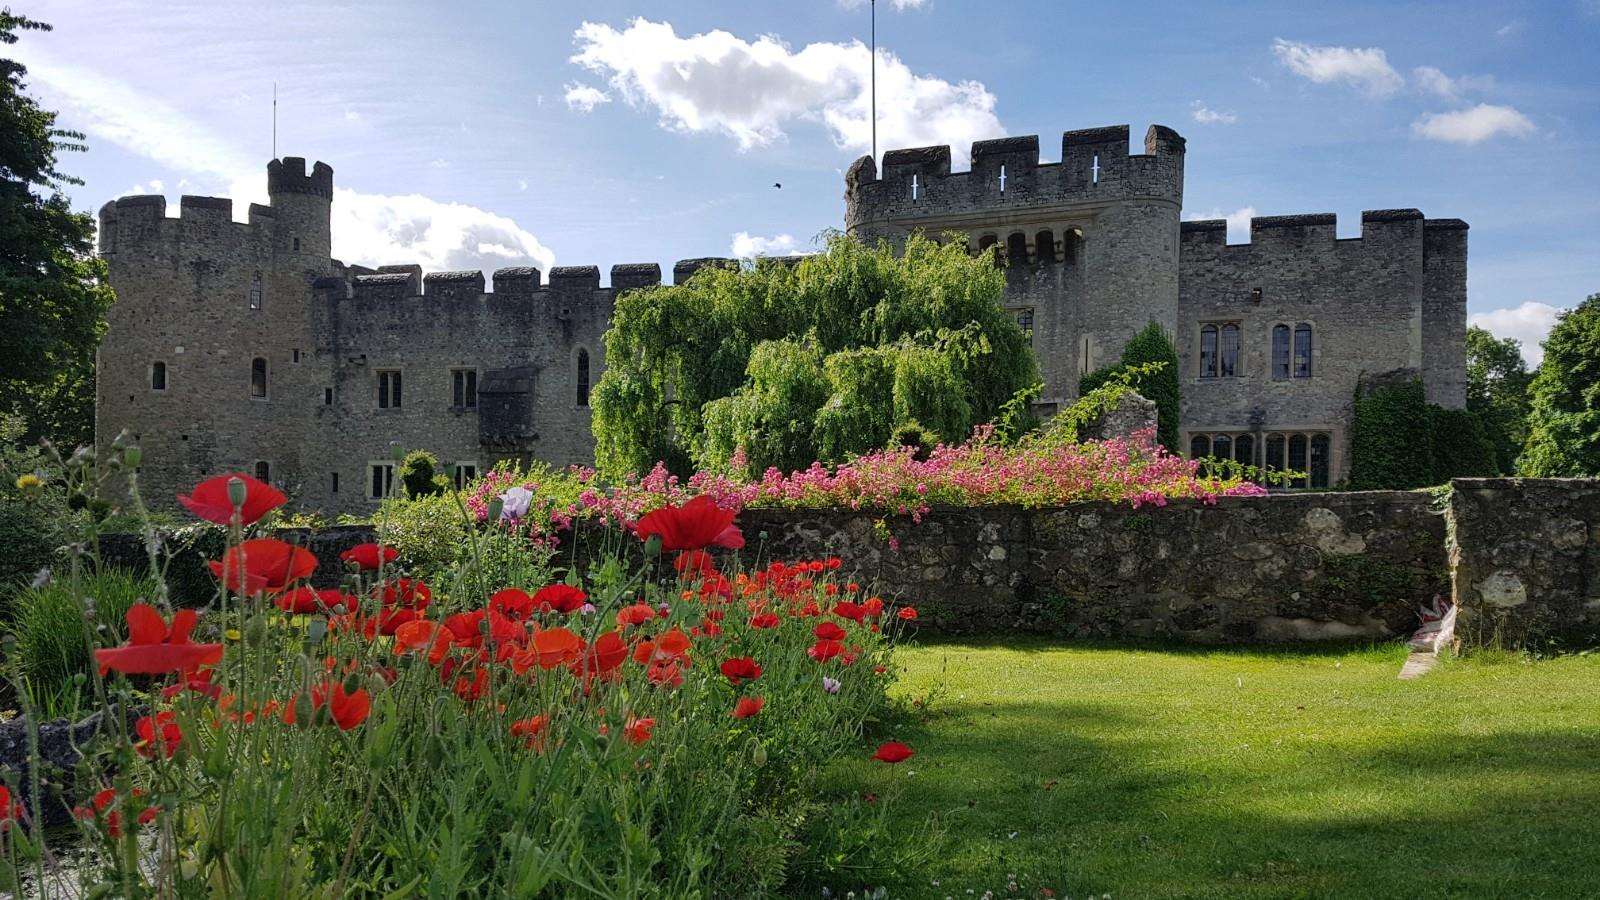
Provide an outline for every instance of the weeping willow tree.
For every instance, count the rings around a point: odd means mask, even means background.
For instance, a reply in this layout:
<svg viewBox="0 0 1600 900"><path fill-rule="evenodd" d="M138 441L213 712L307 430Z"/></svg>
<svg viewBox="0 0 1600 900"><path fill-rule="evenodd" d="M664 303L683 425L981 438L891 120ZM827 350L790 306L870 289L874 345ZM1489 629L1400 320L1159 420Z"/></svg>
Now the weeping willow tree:
<svg viewBox="0 0 1600 900"><path fill-rule="evenodd" d="M1000 304L1005 279L987 257L969 258L963 241L938 242L914 235L897 254L888 244L872 248L835 233L822 253L797 262L765 260L739 268L705 268L683 285L656 286L621 297L605 340L607 368L595 388L593 425L600 468L612 474L646 470L659 460L679 474L696 468L726 470L741 448L751 475L773 466L790 471L818 460L828 463L887 446L897 429L912 425L933 440L956 441L999 414L1008 400L1038 382L1037 368L1027 337Z"/></svg>

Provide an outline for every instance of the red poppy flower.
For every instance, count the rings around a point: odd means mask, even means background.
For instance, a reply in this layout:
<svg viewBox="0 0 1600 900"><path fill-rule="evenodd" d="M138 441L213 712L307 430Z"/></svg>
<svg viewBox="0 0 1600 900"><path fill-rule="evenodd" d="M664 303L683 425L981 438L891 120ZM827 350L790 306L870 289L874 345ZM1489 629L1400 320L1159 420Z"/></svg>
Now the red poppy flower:
<svg viewBox="0 0 1600 900"><path fill-rule="evenodd" d="M392 562L399 556L396 548L384 546L371 542L359 544L340 554L340 558L343 562L356 564L359 569L370 571Z"/></svg>
<svg viewBox="0 0 1600 900"><path fill-rule="evenodd" d="M416 619L397 625L394 634L394 651L397 655L428 648L427 659L430 664L438 665L448 653L454 641L454 636L451 630L427 619Z"/></svg>
<svg viewBox="0 0 1600 900"><path fill-rule="evenodd" d="M535 608L534 599L524 591L518 588L505 588L495 593L490 597L489 608L510 619L520 621L531 615Z"/></svg>
<svg viewBox="0 0 1600 900"><path fill-rule="evenodd" d="M762 673L762 668L750 657L736 657L725 660L720 667L720 671L734 686L738 686L744 682L758 679Z"/></svg>
<svg viewBox="0 0 1600 900"><path fill-rule="evenodd" d="M749 622L750 627L758 629L766 629L778 627L780 623L780 617L775 613L768 611L755 614L751 618Z"/></svg>
<svg viewBox="0 0 1600 900"><path fill-rule="evenodd" d="M916 609L912 607L902 607L897 614L898 618L905 621L912 621L918 619L918 614Z"/></svg>
<svg viewBox="0 0 1600 900"><path fill-rule="evenodd" d="M642 517L634 527L641 539L647 540L652 536L660 536L662 549L667 552L700 550L712 545L736 550L744 546L743 535L733 523L736 511L721 509L709 495L698 495L680 506L665 506Z"/></svg>
<svg viewBox="0 0 1600 900"><path fill-rule="evenodd" d="M364 687L352 692L346 692L342 681L332 681L312 688L309 701L313 710L326 707L333 722L343 731L349 731L368 719L371 708L371 696ZM296 709L299 699L298 695L283 706L282 719L287 724L296 724Z"/></svg>
<svg viewBox="0 0 1600 900"><path fill-rule="evenodd" d="M697 550L682 551L674 561L674 569L686 580L718 575L714 560L703 550Z"/></svg>
<svg viewBox="0 0 1600 900"><path fill-rule="evenodd" d="M324 613L342 607L346 612L355 606L354 598L337 589L316 590L308 586L300 586L279 594L273 598L274 605L286 613L292 615L303 615Z"/></svg>
<svg viewBox="0 0 1600 900"><path fill-rule="evenodd" d="M212 561L208 563L215 576L231 591L251 595L263 593L277 594L296 582L308 577L317 569L317 557L309 551L272 538L263 538L246 541L229 549L222 560Z"/></svg>
<svg viewBox="0 0 1600 900"><path fill-rule="evenodd" d="M697 637L714 637L720 635L722 631L721 627L714 621L706 621L691 628L691 634Z"/></svg>
<svg viewBox="0 0 1600 900"><path fill-rule="evenodd" d="M871 758L878 761L892 764L902 762L914 756L914 750L904 743L891 741L881 744Z"/></svg>
<svg viewBox="0 0 1600 900"><path fill-rule="evenodd" d="M425 609L431 602L431 589L423 581L406 578L399 578L383 582L379 587L382 604L386 607L404 607L420 610Z"/></svg>
<svg viewBox="0 0 1600 900"><path fill-rule="evenodd" d="M215 674L215 669L207 668L186 676L183 680L162 689L161 698L169 700L187 691L201 694L213 700L217 699L221 693L221 686L211 682Z"/></svg>
<svg viewBox="0 0 1600 900"><path fill-rule="evenodd" d="M549 722L549 716L541 714L519 720L510 725L510 732L513 737L523 738L525 747L542 752L545 748L545 731Z"/></svg>
<svg viewBox="0 0 1600 900"><path fill-rule="evenodd" d="M183 736L173 711L167 710L158 713L154 716L143 716L136 722L135 731L140 739L134 743L134 748L139 754L152 759L158 752L163 758L170 759L174 755L182 742Z"/></svg>
<svg viewBox="0 0 1600 900"><path fill-rule="evenodd" d="M530 648L520 656L521 672L534 665L546 670L553 669L577 659L586 647L582 638L567 628L558 627L538 631L532 636Z"/></svg>
<svg viewBox="0 0 1600 900"><path fill-rule="evenodd" d="M847 636L847 632L840 626L830 621L826 621L821 623L814 628L814 635L820 640L841 641Z"/></svg>
<svg viewBox="0 0 1600 900"><path fill-rule="evenodd" d="M488 677L487 669L483 666L473 665L469 674L457 677L454 682L453 689L458 698L465 702L470 703L480 699L486 688Z"/></svg>
<svg viewBox="0 0 1600 900"><path fill-rule="evenodd" d="M867 616L874 617L881 615L884 604L880 597L871 597L864 602L862 606Z"/></svg>
<svg viewBox="0 0 1600 900"><path fill-rule="evenodd" d="M646 672L647 681L659 687L680 687L684 681L681 666L675 661L671 662L654 662L649 665Z"/></svg>
<svg viewBox="0 0 1600 900"><path fill-rule="evenodd" d="M222 659L223 647L221 643L195 644L188 639L198 617L193 609L175 611L170 628L155 609L147 604L140 603L131 606L125 616L129 635L128 643L118 647L96 649L95 654L102 675L113 670L129 675L148 675L179 671L190 672L207 665L214 665Z"/></svg>
<svg viewBox="0 0 1600 900"><path fill-rule="evenodd" d="M8 823L12 821L20 821L25 811L21 803L13 800L9 788L0 783L0 823Z"/></svg>
<svg viewBox="0 0 1600 900"><path fill-rule="evenodd" d="M577 611L587 602L587 594L580 589L564 584L554 584L542 588L534 594L532 599L537 607L542 610L552 610L565 614Z"/></svg>
<svg viewBox="0 0 1600 900"><path fill-rule="evenodd" d="M764 698L744 696L739 698L734 709L731 713L731 717L737 719L746 719L759 714L764 706Z"/></svg>
<svg viewBox="0 0 1600 900"><path fill-rule="evenodd" d="M626 722L623 730L625 738L632 744L636 746L641 745L649 740L652 736L655 719L647 717L643 718L636 718L630 717Z"/></svg>
<svg viewBox="0 0 1600 900"><path fill-rule="evenodd" d="M477 649L484 644L483 623L487 614L487 610L476 610L474 611L454 614L445 618L443 622L445 628L449 630L456 645Z"/></svg>
<svg viewBox="0 0 1600 900"><path fill-rule="evenodd" d="M200 519L227 526L233 522L234 507L229 495L228 482L236 477L245 485L245 500L239 510L239 524L245 526L252 525L273 509L283 505L287 499L283 493L270 485L242 473L215 476L197 485L189 495L178 495L177 501Z"/></svg>
<svg viewBox="0 0 1600 900"><path fill-rule="evenodd" d="M644 624L654 619L656 615L656 610L647 604L637 603L623 608L617 613L617 623L623 627Z"/></svg>
<svg viewBox="0 0 1600 900"><path fill-rule="evenodd" d="M861 624L867 614L867 610L862 604L850 601L840 601L833 607L832 612L838 616Z"/></svg>
<svg viewBox="0 0 1600 900"><path fill-rule="evenodd" d="M598 637L583 655L572 663L573 674L583 676L595 676L604 675L617 669L628 656L628 648L618 631L608 631Z"/></svg>
<svg viewBox="0 0 1600 900"><path fill-rule="evenodd" d="M808 656L819 662L824 662L837 656L844 651L843 643L838 640L819 639L807 652Z"/></svg>

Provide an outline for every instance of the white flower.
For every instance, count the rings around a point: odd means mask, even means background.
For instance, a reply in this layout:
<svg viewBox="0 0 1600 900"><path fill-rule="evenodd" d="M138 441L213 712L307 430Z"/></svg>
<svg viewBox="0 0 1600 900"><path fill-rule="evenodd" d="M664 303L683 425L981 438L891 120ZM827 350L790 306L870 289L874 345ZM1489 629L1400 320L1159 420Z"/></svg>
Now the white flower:
<svg viewBox="0 0 1600 900"><path fill-rule="evenodd" d="M525 516L530 506L533 495L531 491L523 487L511 487L501 495L502 509L500 517L502 521L518 520Z"/></svg>

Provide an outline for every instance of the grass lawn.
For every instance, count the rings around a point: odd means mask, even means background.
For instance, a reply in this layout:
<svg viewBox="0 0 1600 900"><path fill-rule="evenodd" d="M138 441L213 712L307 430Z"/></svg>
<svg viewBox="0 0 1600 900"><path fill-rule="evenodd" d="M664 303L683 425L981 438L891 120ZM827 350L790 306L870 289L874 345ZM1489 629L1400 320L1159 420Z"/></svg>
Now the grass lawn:
<svg viewBox="0 0 1600 900"><path fill-rule="evenodd" d="M1400 646L1330 651L1155 650L1007 642L1003 644L936 644L901 649L903 696L932 698L924 723L899 729L919 755L870 778L879 789L896 782L902 790L895 816L913 841L916 824L933 820L940 831L924 880L899 887L894 896L1042 896L1181 897L1600 896L1600 655L1534 661L1503 654L1452 660L1416 682L1395 679L1405 654Z"/></svg>

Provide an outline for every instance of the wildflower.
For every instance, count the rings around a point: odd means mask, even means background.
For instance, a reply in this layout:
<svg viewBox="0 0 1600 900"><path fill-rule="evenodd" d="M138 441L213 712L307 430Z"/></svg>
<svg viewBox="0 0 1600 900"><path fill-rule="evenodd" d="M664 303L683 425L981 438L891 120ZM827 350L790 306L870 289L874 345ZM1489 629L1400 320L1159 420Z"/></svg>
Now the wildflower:
<svg viewBox="0 0 1600 900"><path fill-rule="evenodd" d="M747 719L759 714L764 706L764 697L750 697L746 696L739 698L731 714L732 719Z"/></svg>
<svg viewBox="0 0 1600 900"><path fill-rule="evenodd" d="M383 607L403 607L420 611L426 608L432 601L431 589L423 581L406 578L399 578L383 582L378 589Z"/></svg>
<svg viewBox="0 0 1600 900"><path fill-rule="evenodd" d="M668 662L654 662L649 665L646 671L647 680L652 684L658 687L679 687L685 682L679 662L673 661Z"/></svg>
<svg viewBox="0 0 1600 900"><path fill-rule="evenodd" d="M819 639L807 651L808 656L819 662L825 662L841 654L844 650L843 643L838 640Z"/></svg>
<svg viewBox="0 0 1600 900"><path fill-rule="evenodd" d="M372 542L359 544L340 554L340 559L347 563L355 564L359 569L367 571L376 570L382 566L392 562L398 557L398 550L392 547L383 546Z"/></svg>
<svg viewBox="0 0 1600 900"><path fill-rule="evenodd" d="M254 524L267 513L286 503L287 497L279 490L246 474L239 473L216 476L197 485L189 495L178 495L178 502L199 518L221 525L233 524L236 506L230 496L229 483L236 478L244 485L244 498L238 509L239 525L246 526Z"/></svg>
<svg viewBox="0 0 1600 900"><path fill-rule="evenodd" d="M582 655L571 664L573 674L583 677L603 676L616 670L628 656L628 648L618 631L608 631L597 638Z"/></svg>
<svg viewBox="0 0 1600 900"><path fill-rule="evenodd" d="M523 738L525 747L542 752L545 748L545 730L549 722L549 716L541 714L515 721L510 727L510 732L513 737Z"/></svg>
<svg viewBox="0 0 1600 900"><path fill-rule="evenodd" d="M674 562L674 569L686 580L718 575L714 561L703 549L682 551Z"/></svg>
<svg viewBox="0 0 1600 900"><path fill-rule="evenodd" d="M881 744L871 758L881 762L893 764L905 761L913 756L915 752L907 745L900 742L892 741Z"/></svg>
<svg viewBox="0 0 1600 900"><path fill-rule="evenodd" d="M624 726L623 733L628 742L636 746L641 745L646 742L652 737L656 719L647 717L641 718L629 717Z"/></svg>
<svg viewBox="0 0 1600 900"><path fill-rule="evenodd" d="M399 624L395 630L393 651L398 655L428 648L428 662L436 666L448 652L454 640L454 635L452 631L430 620L419 619Z"/></svg>
<svg viewBox="0 0 1600 900"><path fill-rule="evenodd" d="M826 676L822 677L822 685L825 692L829 694L838 694L842 686L842 682L840 680Z"/></svg>
<svg viewBox="0 0 1600 900"><path fill-rule="evenodd" d="M919 617L916 609L912 607L902 607L897 613L898 618L904 621L914 621Z"/></svg>
<svg viewBox="0 0 1600 900"><path fill-rule="evenodd" d="M347 692L342 681L332 681L313 687L308 698L303 695L297 696L282 706L282 719L287 724L297 724L298 715L295 708L303 703L311 710L326 708L332 721L343 731L349 731L368 719L371 708L371 695L364 687L352 692Z"/></svg>
<svg viewBox="0 0 1600 900"><path fill-rule="evenodd" d="M211 682L215 674L215 669L207 668L188 675L182 680L161 690L162 699L171 699L186 691L197 693L201 694L213 700L217 699L221 693L221 686Z"/></svg>
<svg viewBox="0 0 1600 900"><path fill-rule="evenodd" d="M453 689L458 698L467 703L471 703L481 698L487 686L488 674L487 669L481 666L475 665L471 667L470 675L463 675L456 678L453 685Z"/></svg>
<svg viewBox="0 0 1600 900"><path fill-rule="evenodd" d="M500 517L500 521L516 521L522 519L527 513L534 495L531 491L524 487L514 486L505 491L500 497L502 503Z"/></svg>
<svg viewBox="0 0 1600 900"><path fill-rule="evenodd" d="M634 529L641 539L659 536L662 550L668 552L700 550L712 545L736 550L744 546L743 535L733 523L737 513L720 508L709 495L700 494L680 506L665 506L640 518Z"/></svg>
<svg viewBox="0 0 1600 900"><path fill-rule="evenodd" d="M832 612L839 617L861 624L868 612L863 604L850 601L840 601L833 607Z"/></svg>
<svg viewBox="0 0 1600 900"><path fill-rule="evenodd" d="M25 812L21 803L12 799L10 790L5 784L0 784L0 824L7 824L12 821L20 821Z"/></svg>
<svg viewBox="0 0 1600 900"><path fill-rule="evenodd" d="M759 613L753 615L749 621L750 627L758 629L766 629L778 627L780 623L780 617L775 613L768 611Z"/></svg>
<svg viewBox="0 0 1600 900"><path fill-rule="evenodd" d="M813 630L814 635L820 640L835 641L841 641L847 636L847 632L837 624L830 621L826 621L817 625Z"/></svg>
<svg viewBox="0 0 1600 900"><path fill-rule="evenodd" d="M576 634L569 629L557 627L538 631L532 636L530 648L519 657L522 671L536 664L542 669L549 670L568 663L577 658L584 650L584 641Z"/></svg>
<svg viewBox="0 0 1600 900"><path fill-rule="evenodd" d="M542 588L532 596L533 601L540 610L553 610L559 613L568 614L578 610L587 603L587 594L581 589L564 584L553 584Z"/></svg>
<svg viewBox="0 0 1600 900"><path fill-rule="evenodd" d="M139 738L134 744L134 748L142 757L153 758L158 752L163 758L170 759L174 755L182 742L183 735L175 719L175 713L170 710L158 712L155 716L143 716L135 723L135 730Z"/></svg>
<svg viewBox="0 0 1600 900"><path fill-rule="evenodd" d="M735 657L725 660L720 667L721 673L736 687L746 681L752 681L758 679L762 673L762 668L750 657Z"/></svg>
<svg viewBox="0 0 1600 900"><path fill-rule="evenodd" d="M353 599L338 589L317 590L307 586L301 586L279 594L273 598L274 605L284 612L291 615L304 615L320 613L338 608L347 608L353 605Z"/></svg>
<svg viewBox="0 0 1600 900"><path fill-rule="evenodd" d="M117 647L96 649L95 654L102 675L113 670L129 675L150 675L178 671L189 672L205 665L214 665L222 659L223 648L221 643L195 644L188 639L199 615L192 609L178 610L173 616L170 628L153 607L139 602L128 609L125 617L129 636L128 643Z"/></svg>
<svg viewBox="0 0 1600 900"><path fill-rule="evenodd" d="M652 620L656 617L656 610L646 604L636 603L621 609L617 615L617 623L623 627L645 624Z"/></svg>
<svg viewBox="0 0 1600 900"><path fill-rule="evenodd" d="M215 576L231 591L248 595L280 593L294 583L310 576L317 567L317 557L309 551L274 538L247 540L227 550L222 559L207 563Z"/></svg>

